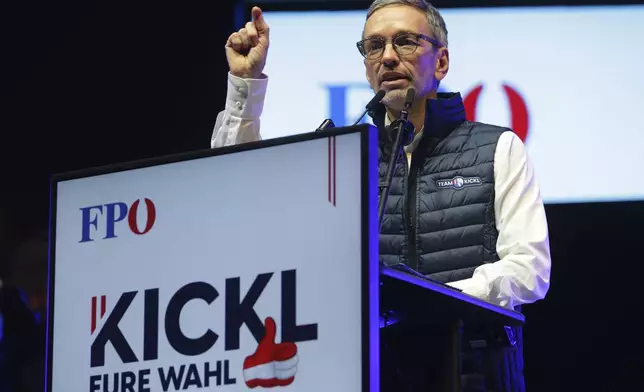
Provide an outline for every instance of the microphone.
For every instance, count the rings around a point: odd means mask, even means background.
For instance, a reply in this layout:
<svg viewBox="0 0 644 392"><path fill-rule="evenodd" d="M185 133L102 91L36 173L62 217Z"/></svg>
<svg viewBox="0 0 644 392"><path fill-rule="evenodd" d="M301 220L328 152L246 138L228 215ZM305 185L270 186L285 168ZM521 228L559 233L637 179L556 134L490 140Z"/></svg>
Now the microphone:
<svg viewBox="0 0 644 392"><path fill-rule="evenodd" d="M335 125L331 119L325 119L315 131L316 132L324 131L326 129L335 127Z"/></svg>
<svg viewBox="0 0 644 392"><path fill-rule="evenodd" d="M405 145L411 142L415 130L412 124L408 121L409 109L411 108L416 93L414 89L410 88L407 92L403 109L400 114L400 118L394 121L389 127L390 131L396 131L394 143L390 155L384 180L380 184L380 193L378 213L379 215L379 228L381 227L384 210L391 185L395 165L402 153Z"/></svg>
<svg viewBox="0 0 644 392"><path fill-rule="evenodd" d="M386 94L384 90L379 90L376 94L367 104L364 111L361 115L352 125L353 126L357 125L368 112L370 116L373 116L373 111L374 111L377 104L379 104Z"/></svg>
<svg viewBox="0 0 644 392"><path fill-rule="evenodd" d="M365 110L361 115L352 125L353 126L357 125L368 112L372 116L376 106L381 101L385 94L385 90L380 90L367 104ZM325 119L315 131L316 132L324 131L326 129L333 128L336 126L331 119Z"/></svg>

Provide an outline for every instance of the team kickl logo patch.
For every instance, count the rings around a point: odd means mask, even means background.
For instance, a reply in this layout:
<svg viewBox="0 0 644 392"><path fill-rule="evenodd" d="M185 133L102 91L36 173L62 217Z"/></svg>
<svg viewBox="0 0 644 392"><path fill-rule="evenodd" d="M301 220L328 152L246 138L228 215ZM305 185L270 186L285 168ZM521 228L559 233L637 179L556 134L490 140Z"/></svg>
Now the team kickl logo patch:
<svg viewBox="0 0 644 392"><path fill-rule="evenodd" d="M436 183L438 188L443 189L451 188L454 189L461 189L466 187L477 186L482 185L482 181L480 177L464 177L458 176L451 179L437 180Z"/></svg>

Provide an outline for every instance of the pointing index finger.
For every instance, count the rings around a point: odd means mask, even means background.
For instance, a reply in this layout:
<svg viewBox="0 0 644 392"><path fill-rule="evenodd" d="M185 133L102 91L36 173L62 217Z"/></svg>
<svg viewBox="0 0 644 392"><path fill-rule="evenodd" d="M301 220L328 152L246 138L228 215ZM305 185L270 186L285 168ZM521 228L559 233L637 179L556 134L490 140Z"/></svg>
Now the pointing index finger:
<svg viewBox="0 0 644 392"><path fill-rule="evenodd" d="M259 34L260 33L268 33L269 27L264 18L262 10L258 7L256 6L252 8L252 19Z"/></svg>

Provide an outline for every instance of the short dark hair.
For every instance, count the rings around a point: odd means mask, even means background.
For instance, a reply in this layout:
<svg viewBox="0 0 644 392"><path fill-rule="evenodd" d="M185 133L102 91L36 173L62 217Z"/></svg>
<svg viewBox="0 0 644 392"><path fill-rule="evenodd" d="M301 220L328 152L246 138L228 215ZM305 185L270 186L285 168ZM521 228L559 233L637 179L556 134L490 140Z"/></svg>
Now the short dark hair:
<svg viewBox="0 0 644 392"><path fill-rule="evenodd" d="M374 0L368 9L366 19L367 19L377 10L390 5L407 5L415 8L425 13L434 38L447 48L448 44L448 34L445 22L439 11L430 3L424 0Z"/></svg>

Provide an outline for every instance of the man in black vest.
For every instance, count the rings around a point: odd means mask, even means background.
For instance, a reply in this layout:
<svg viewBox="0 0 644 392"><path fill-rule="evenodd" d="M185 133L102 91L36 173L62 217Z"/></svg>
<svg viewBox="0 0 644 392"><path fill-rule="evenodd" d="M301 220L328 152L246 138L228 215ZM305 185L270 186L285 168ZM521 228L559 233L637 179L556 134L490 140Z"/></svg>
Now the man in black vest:
<svg viewBox="0 0 644 392"><path fill-rule="evenodd" d="M543 299L548 291L551 265L546 217L537 182L523 143L510 129L466 120L460 93L437 93L438 86L449 70L447 28L438 10L424 0L375 0L368 10L362 38L356 45L364 60L367 78L374 92L384 89L385 95L373 116L373 121L380 131L380 176L384 174L392 147L385 128L400 115L408 89L413 87L417 94L408 116L416 131L414 139L405 148L407 158L397 162L384 216L380 244L381 261L389 265L402 263L425 275L455 287L468 294L511 309ZM225 109L218 114L211 141L212 148L261 139L259 121L262 112L268 77L263 72L269 45L269 27L258 7L253 7L253 20L227 39L226 52L230 70L228 77L228 94ZM431 390L435 367L428 352L436 350L441 340L425 329L399 330L386 328L383 334L382 390ZM516 346L469 352L464 367L464 389L468 391L524 391L521 330L516 330ZM387 342L397 340L396 348L387 347Z"/></svg>

